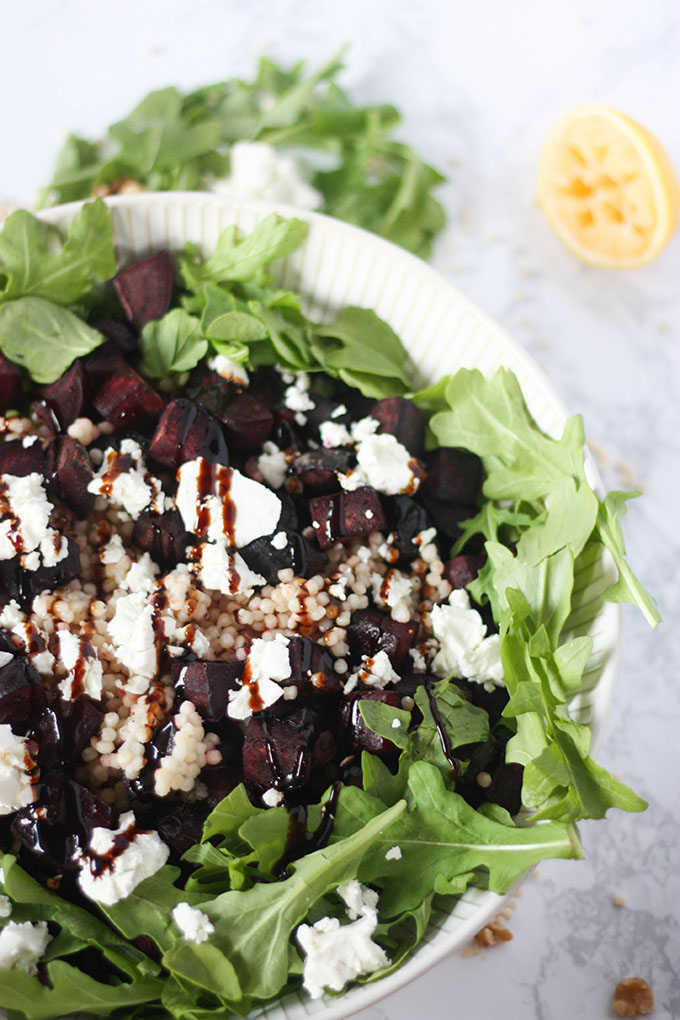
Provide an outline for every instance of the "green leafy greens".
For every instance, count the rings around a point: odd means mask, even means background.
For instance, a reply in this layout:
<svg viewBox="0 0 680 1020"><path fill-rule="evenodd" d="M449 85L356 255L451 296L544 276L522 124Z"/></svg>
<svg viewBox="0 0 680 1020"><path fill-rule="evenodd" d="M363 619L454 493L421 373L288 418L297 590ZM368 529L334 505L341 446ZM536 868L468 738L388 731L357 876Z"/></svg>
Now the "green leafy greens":
<svg viewBox="0 0 680 1020"><path fill-rule="evenodd" d="M356 106L336 82L343 65L340 55L310 75L302 62L287 71L263 57L254 80L231 79L183 94L171 86L148 94L125 119L112 125L104 142L94 142L70 135L57 158L53 179L42 195L42 205L85 199L96 193L114 193L126 180L151 190L202 190L229 173L229 146L246 139L306 153L312 161L332 164L331 168L319 167L310 181L323 197L322 211L375 232L424 257L430 252L433 239L445 224L445 213L431 191L445 178L421 160L414 150L391 137L401 118L393 105Z"/></svg>
<svg viewBox="0 0 680 1020"><path fill-rule="evenodd" d="M451 552L456 555L474 535L483 540L487 561L468 590L478 603L489 603L497 625L508 703L495 725L452 676L416 690L413 710L361 699L358 708L368 729L393 743L399 756L396 771L365 751L361 760L363 787L341 787L329 844L280 869L288 846L290 819L285 809L255 807L241 785L218 804L205 821L202 840L184 854L185 869L166 866L119 902L90 913L40 885L8 853L0 858L0 891L12 901L11 921L47 921L51 936L40 979L18 969L0 969L0 1000L13 1018L35 1020L80 1012L126 1020L170 1016L178 1020L208 1020L246 1011L298 985L303 966L294 939L298 924L328 915L346 921L336 886L354 876L379 888L380 924L375 936L389 954L389 967L360 980L374 980L398 966L421 941L434 910L445 908L471 884L501 892L544 857L581 858L577 821L603 817L609 808L642 811L645 802L590 757L590 730L570 717L569 705L584 686L593 644L585 626L602 600L634 602L654 626L660 618L654 602L627 565L620 521L630 494L612 492L602 501L587 483L581 419L569 419L559 440L545 436L531 419L515 376L502 368L490 379L465 369L412 396L428 419L432 445L462 447L481 456L485 472L482 503ZM269 263L296 250L307 232L303 221L269 216L245 239L227 229L207 258L188 245L180 260L175 306L160 319L146 324L138 337L138 370L172 391L208 353L224 355L251 369L266 365L330 375L374 398L410 392L406 355L394 332L369 309L345 308L326 324L308 319L299 295L280 289ZM104 340L85 320L110 310L111 295L101 286L115 270L110 214L100 201L85 205L64 239L27 213L13 214L0 238L0 349L39 382L49 382ZM170 155L183 135L185 106L168 89L112 131L124 149L135 142L153 173L170 172ZM493 803L474 811L461 794L474 751L499 738L506 744L506 762L523 766L523 808L517 819ZM269 110L269 130L295 134L295 118L315 88L302 79L281 87L280 102ZM216 929L207 942L187 943L172 919L172 909L184 901L206 913ZM214 139L198 115L186 155L193 173L202 172ZM314 833L327 810L326 798L308 808L307 833ZM78 969L80 952L96 954L96 979ZM249 118L247 94L230 112ZM454 777L450 754L455 753L461 780ZM96 156L82 143L83 158Z"/></svg>

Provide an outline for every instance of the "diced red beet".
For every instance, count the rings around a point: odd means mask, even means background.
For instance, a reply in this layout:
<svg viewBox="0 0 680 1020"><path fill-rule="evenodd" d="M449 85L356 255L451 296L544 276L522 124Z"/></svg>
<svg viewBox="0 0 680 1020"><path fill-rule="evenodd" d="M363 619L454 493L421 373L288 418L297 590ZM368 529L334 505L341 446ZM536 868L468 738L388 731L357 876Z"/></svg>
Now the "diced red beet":
<svg viewBox="0 0 680 1020"><path fill-rule="evenodd" d="M379 432L392 434L416 459L422 456L424 446L425 420L421 412L412 401L400 396L394 396L377 401L371 409L370 416L376 418L380 423Z"/></svg>
<svg viewBox="0 0 680 1020"><path fill-rule="evenodd" d="M275 408L274 413L275 420L273 432L271 438L281 450L302 449L302 444L295 425L294 414L287 408Z"/></svg>
<svg viewBox="0 0 680 1020"><path fill-rule="evenodd" d="M333 491L337 490L338 482L337 474L346 473L350 465L350 454L348 450L332 449L319 449L302 453L291 462L290 469L291 473L297 476L303 484L311 489L323 492Z"/></svg>
<svg viewBox="0 0 680 1020"><path fill-rule="evenodd" d="M463 680L457 680L456 685L475 706L482 708L489 716L490 722L493 727L500 719L503 711L509 700L507 688L498 686L489 691L481 684Z"/></svg>
<svg viewBox="0 0 680 1020"><path fill-rule="evenodd" d="M288 649L291 668L291 678L282 682L282 686L296 685L302 696L336 694L341 692L340 678L334 669L332 656L324 647L304 637L294 636L289 639Z"/></svg>
<svg viewBox="0 0 680 1020"><path fill-rule="evenodd" d="M238 765L232 762L204 768L201 774L201 781L205 783L208 789L208 800L211 808L228 796L243 779L242 763L239 759Z"/></svg>
<svg viewBox="0 0 680 1020"><path fill-rule="evenodd" d="M93 829L98 827L115 828L117 823L117 813L116 809L76 782L68 781L65 786L67 817L83 843L87 845Z"/></svg>
<svg viewBox="0 0 680 1020"><path fill-rule="evenodd" d="M281 790L295 789L306 786L309 780L312 766L312 747L314 735L314 727L308 713L302 712L280 719L253 716L248 722L245 734L243 750L243 768L245 781L263 788L275 787Z"/></svg>
<svg viewBox="0 0 680 1020"><path fill-rule="evenodd" d="M454 589L464 588L476 578L486 559L485 554L462 554L448 560L444 563L444 575Z"/></svg>
<svg viewBox="0 0 680 1020"><path fill-rule="evenodd" d="M440 536L444 536L453 542L461 535L459 523L473 516L477 512L475 507L432 498L430 494L423 494L422 500L430 517Z"/></svg>
<svg viewBox="0 0 680 1020"><path fill-rule="evenodd" d="M19 556L9 560L0 561L0 591L4 591L9 598L16 600L25 612L29 609L35 596L45 590L53 591L63 586L80 574L80 557L79 548L75 539L67 536L68 550L67 555L54 566L50 567L41 566L35 571L26 570L21 566Z"/></svg>
<svg viewBox="0 0 680 1020"><path fill-rule="evenodd" d="M482 461L477 455L461 449L441 447L426 455L427 477L423 485L423 493L432 498L440 501L470 505L474 505L480 492L483 474Z"/></svg>
<svg viewBox="0 0 680 1020"><path fill-rule="evenodd" d="M113 280L113 285L128 320L139 330L148 322L162 317L169 309L172 296L174 277L174 268L171 255L165 250L153 254L147 258L128 267L117 274Z"/></svg>
<svg viewBox="0 0 680 1020"><path fill-rule="evenodd" d="M7 442L0 443L0 474L9 474L24 477L34 472L45 475L47 458L43 444L39 439L28 446L24 446L21 438Z"/></svg>
<svg viewBox="0 0 680 1020"><path fill-rule="evenodd" d="M352 491L342 491L312 498L309 502L310 513L317 540L322 549L344 539L368 534L385 528L386 520L378 492L368 487L362 487Z"/></svg>
<svg viewBox="0 0 680 1020"><path fill-rule="evenodd" d="M217 721L225 717L229 698L229 692L238 690L240 686L238 679L244 670L244 663L211 662L198 660L173 667L172 672L176 689L181 692L184 698L193 703L199 714L206 720Z"/></svg>
<svg viewBox="0 0 680 1020"><path fill-rule="evenodd" d="M100 346L83 360L87 383L88 392L94 392L111 379L125 372L128 367L128 363L120 352L112 342L107 342Z"/></svg>
<svg viewBox="0 0 680 1020"><path fill-rule="evenodd" d="M179 857L192 846L201 842L204 821L207 814L200 802L173 805L172 809L156 818L156 827L163 841L170 847L175 859Z"/></svg>
<svg viewBox="0 0 680 1020"><path fill-rule="evenodd" d="M104 318L91 323L92 327L100 332L114 345L118 348L123 355L129 355L136 351L137 346L134 334L128 325L123 321L111 318Z"/></svg>
<svg viewBox="0 0 680 1020"><path fill-rule="evenodd" d="M246 456L255 451L260 451L264 443L271 435L274 425L274 414L266 404L247 393L241 393L230 403L219 416L224 424L228 446L241 455Z"/></svg>
<svg viewBox="0 0 680 1020"><path fill-rule="evenodd" d="M55 870L72 869L77 866L79 851L88 845L92 831L95 827L115 828L118 821L117 811L89 790L72 780L65 780L60 773L51 773L47 781L40 783L38 800L18 812L12 824L12 831L26 849L40 856L47 867Z"/></svg>
<svg viewBox="0 0 680 1020"><path fill-rule="evenodd" d="M399 555L399 565L407 564L420 554L420 546L413 541L420 533L433 525L425 508L411 497L406 495L398 495L389 500L388 511L388 526L394 534L394 547Z"/></svg>
<svg viewBox="0 0 680 1020"><path fill-rule="evenodd" d="M143 550L150 553L152 559L163 568L172 567L185 558L186 550L192 539L191 534L187 532L179 512L174 509L159 515L149 511L144 511L135 522L132 538L133 543Z"/></svg>
<svg viewBox="0 0 680 1020"><path fill-rule="evenodd" d="M73 701L65 700L59 696L52 707L44 710L30 735L39 745L39 762L41 769L52 768L70 763L79 763L82 752L90 742L91 737L98 733L105 713L104 708L85 693Z"/></svg>
<svg viewBox="0 0 680 1020"><path fill-rule="evenodd" d="M22 379L19 367L0 353L0 414L10 409L17 409L22 401Z"/></svg>
<svg viewBox="0 0 680 1020"><path fill-rule="evenodd" d="M226 441L222 426L218 419L193 401L183 398L179 398L170 402L166 407L159 421L149 447L149 455L159 463L168 468L175 470L184 462L202 457L212 462L227 465L229 461Z"/></svg>
<svg viewBox="0 0 680 1020"><path fill-rule="evenodd" d="M86 385L85 372L81 360L76 360L62 376L42 391L42 399L38 403L44 403L51 412L61 431L65 431L77 418L82 416L86 400Z"/></svg>
<svg viewBox="0 0 680 1020"><path fill-rule="evenodd" d="M124 370L105 381L93 395L92 402L99 415L118 429L127 429L141 426L147 420L159 416L163 409L163 401L159 393L148 384L126 363Z"/></svg>
<svg viewBox="0 0 680 1020"><path fill-rule="evenodd" d="M382 650L386 652L396 672L399 672L407 658L409 650L414 645L418 635L419 625L414 621L403 623L393 620L389 614L375 609L357 610L352 616L347 632L347 639L354 662L359 663L362 656L373 656Z"/></svg>
<svg viewBox="0 0 680 1020"><path fill-rule="evenodd" d="M59 495L64 503L71 508L80 519L85 519L91 514L94 504L94 495L86 489L93 477L93 471L90 459L86 449L79 441L69 436L57 437L53 445L54 457L53 479Z"/></svg>
<svg viewBox="0 0 680 1020"><path fill-rule="evenodd" d="M0 724L12 723L16 726L26 726L38 717L46 706L46 697L40 676L30 660L22 655L16 655L13 659L0 669Z"/></svg>
<svg viewBox="0 0 680 1020"><path fill-rule="evenodd" d="M354 751L365 751L381 756L386 756L394 753L398 750L393 743L370 730L364 721L360 711L359 705L362 700L378 701L398 709L401 705L401 700L398 692L383 690L369 690L367 691L355 691L343 698L340 709L340 725L345 740Z"/></svg>

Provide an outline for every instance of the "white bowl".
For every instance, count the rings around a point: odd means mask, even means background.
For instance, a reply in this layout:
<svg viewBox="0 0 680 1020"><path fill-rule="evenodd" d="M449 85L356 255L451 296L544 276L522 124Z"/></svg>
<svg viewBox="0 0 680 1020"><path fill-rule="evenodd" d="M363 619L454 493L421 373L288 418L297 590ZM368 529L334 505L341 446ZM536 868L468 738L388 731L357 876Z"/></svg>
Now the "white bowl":
<svg viewBox="0 0 680 1020"><path fill-rule="evenodd" d="M410 355L420 382L428 383L463 366L476 367L490 375L500 364L512 369L519 379L529 410L540 427L554 438L560 435L567 416L566 409L534 362L496 323L421 260L370 233L328 217L262 201L234 199L198 193L147 193L110 198L116 243L122 257L138 257L161 247L180 249L188 240L211 252L222 229L231 224L246 233L271 212L302 218L310 224L309 236L298 251L278 265L282 284L307 296L309 308L322 317L347 304L372 308L396 331ZM461 947L497 913L506 898L490 892L469 888L449 914L436 914L421 945L401 969L379 982L353 988L339 999L310 1000L304 993L290 995L251 1014L274 1020L299 1020L310 1015L325 1020L341 1020L389 995ZM610 706L619 660L620 611L617 605L609 604L580 621L578 633L589 633L594 642L583 691L572 705L573 717L592 726L594 748L599 743ZM72 203L40 213L41 220L66 228L82 204ZM602 488L592 461L588 465L590 484ZM609 568L602 564L603 585Z"/></svg>

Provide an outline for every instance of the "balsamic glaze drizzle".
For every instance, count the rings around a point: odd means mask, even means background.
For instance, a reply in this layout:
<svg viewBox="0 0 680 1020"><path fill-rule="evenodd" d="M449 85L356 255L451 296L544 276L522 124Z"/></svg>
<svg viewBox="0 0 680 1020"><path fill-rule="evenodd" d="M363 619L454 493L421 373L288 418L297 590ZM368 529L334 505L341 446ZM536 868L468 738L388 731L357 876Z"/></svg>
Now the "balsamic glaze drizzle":
<svg viewBox="0 0 680 1020"><path fill-rule="evenodd" d="M432 691L427 686L426 691L430 708L440 741L443 753L452 769L453 778L457 778L460 774L460 765L453 752L449 736L437 704L436 699Z"/></svg>

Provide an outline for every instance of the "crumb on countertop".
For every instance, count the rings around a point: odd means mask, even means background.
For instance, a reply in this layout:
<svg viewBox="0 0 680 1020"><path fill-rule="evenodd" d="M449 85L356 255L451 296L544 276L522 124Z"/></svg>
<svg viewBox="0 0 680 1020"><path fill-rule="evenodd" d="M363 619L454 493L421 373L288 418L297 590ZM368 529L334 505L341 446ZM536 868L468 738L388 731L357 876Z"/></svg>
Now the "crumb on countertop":
<svg viewBox="0 0 680 1020"><path fill-rule="evenodd" d="M638 977L629 977L620 982L615 989L612 1005L615 1012L619 1015L628 1017L633 1016L644 1016L649 1015L653 1012L654 1004L654 998L651 988L645 979Z"/></svg>

